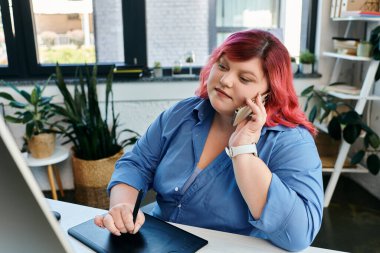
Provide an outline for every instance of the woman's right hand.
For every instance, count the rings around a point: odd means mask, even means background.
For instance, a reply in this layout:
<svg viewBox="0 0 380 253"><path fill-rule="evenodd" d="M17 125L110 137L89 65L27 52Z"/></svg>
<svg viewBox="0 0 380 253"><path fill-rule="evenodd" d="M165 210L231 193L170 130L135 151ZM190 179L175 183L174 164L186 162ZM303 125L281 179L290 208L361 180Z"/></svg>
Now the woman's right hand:
<svg viewBox="0 0 380 253"><path fill-rule="evenodd" d="M135 223L133 221L133 213L134 205L126 203L120 203L115 205L104 215L99 215L95 217L94 222L99 227L108 229L112 234L119 236L123 233L127 233L136 234L144 223L145 221L145 217L142 211L140 209L138 212Z"/></svg>

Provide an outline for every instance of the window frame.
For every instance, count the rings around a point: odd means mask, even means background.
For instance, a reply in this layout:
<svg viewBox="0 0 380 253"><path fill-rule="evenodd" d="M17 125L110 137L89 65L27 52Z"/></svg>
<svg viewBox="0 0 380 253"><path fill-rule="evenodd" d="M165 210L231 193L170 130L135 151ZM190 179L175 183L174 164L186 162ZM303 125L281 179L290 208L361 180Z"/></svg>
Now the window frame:
<svg viewBox="0 0 380 253"><path fill-rule="evenodd" d="M31 0L13 0L12 3L13 10L10 9L8 0L0 0L0 4L6 44L8 60L8 67L0 67L0 74L2 79L22 79L45 78L55 72L55 64L38 64L37 47L35 41L33 14L31 8L32 5ZM98 71L98 76L106 76L111 68L115 66L125 68L137 68L135 67L145 68L147 60L146 53L145 7L145 0L122 0L122 8L124 47L124 63L120 64L106 63L107 64L97 63ZM66 76L73 77L78 67L88 65L90 68L96 64L84 64L64 64L60 65L63 73ZM13 35L10 12L13 11L15 37ZM139 59L138 65L134 65L134 58ZM132 25L138 20L138 25ZM126 50L133 48L137 50ZM131 20L135 21L131 25Z"/></svg>
<svg viewBox="0 0 380 253"><path fill-rule="evenodd" d="M307 20L307 23L301 27L301 34L306 34L306 38L303 44L301 40L301 51L304 51L306 49L313 53L315 52L315 44L316 36L314 31L316 31L317 20L317 16L318 0L301 0L308 3L305 6L303 3L302 16L305 17L301 20ZM249 27L217 27L216 22L217 15L216 12L217 0L209 0L209 22L209 49L210 53L216 46L217 40L217 32L233 32L246 29L249 29ZM282 11L283 5L282 1L279 1L278 4L279 15L278 20L278 26L280 26L283 13Z"/></svg>

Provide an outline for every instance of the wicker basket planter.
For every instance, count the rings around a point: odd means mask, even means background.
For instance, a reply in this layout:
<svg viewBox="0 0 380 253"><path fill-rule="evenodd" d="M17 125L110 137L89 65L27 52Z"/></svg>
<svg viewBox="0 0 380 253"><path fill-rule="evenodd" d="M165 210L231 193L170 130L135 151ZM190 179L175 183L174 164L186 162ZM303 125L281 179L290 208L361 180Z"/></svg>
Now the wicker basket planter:
<svg viewBox="0 0 380 253"><path fill-rule="evenodd" d="M83 204L89 206L105 209L109 209L109 198L107 195L106 188L109 182L114 169L115 164L118 159L123 155L123 150L111 157L101 159L97 160L84 160L77 158L73 153L72 158L72 165L74 178L75 192L75 198L77 203Z"/></svg>
<svg viewBox="0 0 380 253"><path fill-rule="evenodd" d="M56 137L54 133L42 133L37 135L33 135L28 141L28 148L30 153L32 157L37 158L46 158L50 156L54 153L56 141Z"/></svg>

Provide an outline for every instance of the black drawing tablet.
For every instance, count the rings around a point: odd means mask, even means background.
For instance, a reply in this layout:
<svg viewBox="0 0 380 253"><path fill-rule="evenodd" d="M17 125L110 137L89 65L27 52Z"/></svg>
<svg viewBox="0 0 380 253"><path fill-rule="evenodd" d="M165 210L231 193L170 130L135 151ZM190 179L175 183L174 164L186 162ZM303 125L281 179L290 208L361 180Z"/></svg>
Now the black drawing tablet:
<svg viewBox="0 0 380 253"><path fill-rule="evenodd" d="M145 222L144 224L137 234L123 234L120 236L113 236L108 230L97 227L92 219L73 227L68 230L69 234L89 247L97 252L106 253L122 253L131 252L135 253L146 252L184 252L184 253L197 251L208 243L208 241L163 221L145 213Z"/></svg>

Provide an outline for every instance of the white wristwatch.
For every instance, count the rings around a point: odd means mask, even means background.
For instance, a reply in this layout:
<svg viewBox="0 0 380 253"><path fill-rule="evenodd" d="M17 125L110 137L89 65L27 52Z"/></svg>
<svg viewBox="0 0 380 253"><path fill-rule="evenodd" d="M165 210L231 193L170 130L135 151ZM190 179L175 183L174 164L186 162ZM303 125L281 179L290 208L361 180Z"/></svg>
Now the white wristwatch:
<svg viewBox="0 0 380 253"><path fill-rule="evenodd" d="M254 142L253 144L245 145L234 147L226 147L225 150L228 156L231 158L241 154L253 154L253 155L258 157L258 154L257 150L256 145Z"/></svg>

